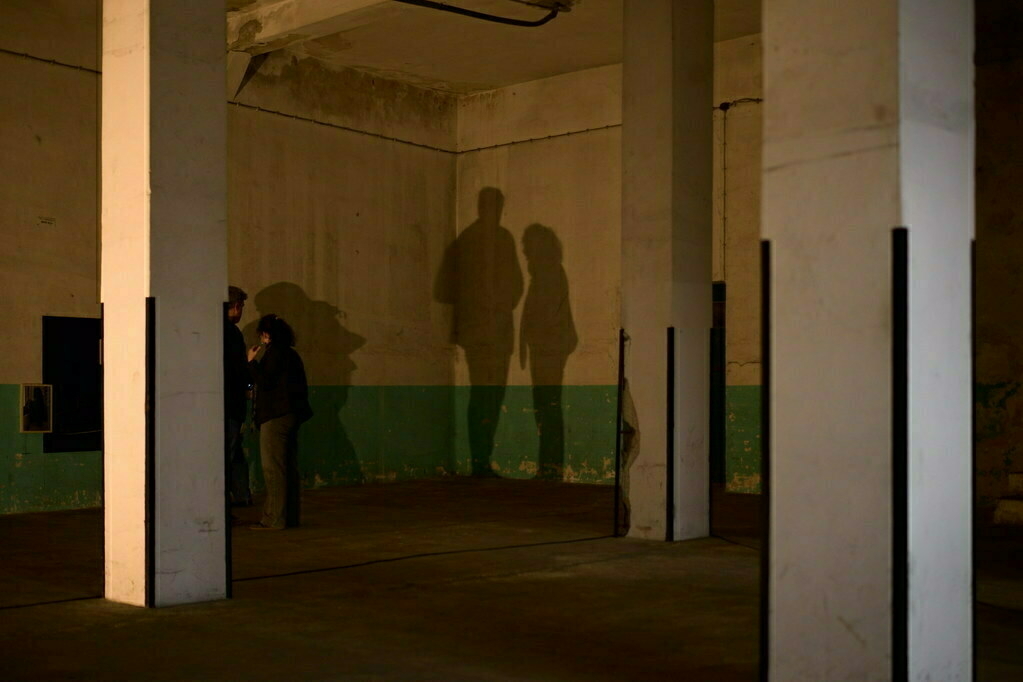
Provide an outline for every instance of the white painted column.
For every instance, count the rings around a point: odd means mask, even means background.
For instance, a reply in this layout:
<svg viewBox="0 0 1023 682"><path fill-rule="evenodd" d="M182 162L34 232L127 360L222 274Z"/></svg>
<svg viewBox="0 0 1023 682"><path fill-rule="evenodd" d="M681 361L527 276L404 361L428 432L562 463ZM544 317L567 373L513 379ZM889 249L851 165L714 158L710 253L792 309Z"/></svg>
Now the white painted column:
<svg viewBox="0 0 1023 682"><path fill-rule="evenodd" d="M103 0L102 157L102 299L104 307L105 567L107 599L134 604L158 606L222 598L226 593L224 466L223 462L222 303L226 294L226 185L225 18L223 5L202 0ZM154 450L153 489L147 494L146 449L146 297L155 298ZM153 552L147 561L146 518L150 505Z"/></svg>
<svg viewBox="0 0 1023 682"><path fill-rule="evenodd" d="M774 0L764 3L765 119L763 231L772 249L771 380L771 493L769 667L771 680L969 680L971 672L971 529L970 242L973 230L973 17L971 0L867 0L857 3L811 3ZM908 227L908 414L893 414L892 228ZM893 435L899 419L909 428L906 486L895 485ZM906 501L907 545L897 552L899 498ZM895 574L905 566L909 585L902 601Z"/></svg>
<svg viewBox="0 0 1023 682"><path fill-rule="evenodd" d="M630 472L631 536L683 539L705 536L709 531L709 331L711 324L712 207L713 1L627 0L624 10L622 301L622 324L630 338L625 365L641 431L641 450ZM667 328L676 327L675 381L674 480L668 481ZM665 503L671 483L675 502L672 522Z"/></svg>

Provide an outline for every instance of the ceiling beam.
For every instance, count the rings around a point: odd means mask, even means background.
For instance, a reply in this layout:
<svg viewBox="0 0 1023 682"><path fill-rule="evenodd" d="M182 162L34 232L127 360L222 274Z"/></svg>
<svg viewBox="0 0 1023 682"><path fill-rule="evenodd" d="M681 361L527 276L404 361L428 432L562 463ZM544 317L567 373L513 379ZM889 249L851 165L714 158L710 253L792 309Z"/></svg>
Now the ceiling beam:
<svg viewBox="0 0 1023 682"><path fill-rule="evenodd" d="M396 11L400 11L401 5L384 0L278 0L256 4L227 14L227 50L256 55L272 51L301 42L330 35L378 20Z"/></svg>

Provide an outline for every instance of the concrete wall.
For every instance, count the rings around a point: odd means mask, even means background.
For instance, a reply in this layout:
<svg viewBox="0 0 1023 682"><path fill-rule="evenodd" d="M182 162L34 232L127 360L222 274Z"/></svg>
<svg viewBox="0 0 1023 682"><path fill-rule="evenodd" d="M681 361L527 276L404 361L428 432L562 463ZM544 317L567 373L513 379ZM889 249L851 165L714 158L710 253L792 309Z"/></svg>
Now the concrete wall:
<svg viewBox="0 0 1023 682"><path fill-rule="evenodd" d="M413 87L279 51L263 62L229 107L229 278L251 294L242 327L251 341L257 316L274 311L293 322L306 363L316 417L303 428L302 462L307 486L390 480L470 472L473 432L466 420L473 393L464 354L455 342L456 305L441 292L446 256L458 233L475 219L476 196L482 186L500 186L507 196L505 218L522 286L512 310L507 376L498 419L493 469L507 476L532 477L540 470L541 449L568 481L606 482L613 474L618 274L620 67L609 67L465 98ZM3 203L5 231L5 290L32 292L2 304L14 322L9 351L0 362L6 478L0 509L13 512L99 504L100 454L41 455L41 437L17 434L17 382L40 381L40 315L97 315L98 266L97 211L97 15L79 16L71 4L52 19L85 42L83 70L39 61L76 58L72 40L54 44L37 11L14 13L5 26L39 29L36 43L24 43L28 29L1 36L13 53L38 47L37 59L6 54L5 85L25 106L7 110L4 162L10 165ZM531 273L522 239L530 225L538 250L536 272ZM246 439L257 489L261 483L255 433ZM563 261L549 263L550 248L560 243ZM56 218L55 225L38 226L39 216ZM522 333L532 352L521 356Z"/></svg>
<svg viewBox="0 0 1023 682"><path fill-rule="evenodd" d="M462 339L455 366L456 402L456 452L461 470L470 469L480 418L497 420L491 465L505 477L543 476L583 482L613 482L619 313L621 176L621 67L616 65L568 74L465 97L459 109L459 153L456 231L470 238L479 225L478 200L492 187L503 193L504 205L500 222L512 250L490 252L507 274L494 283L496 299L510 299L515 267L522 274L522 288L505 327L488 330L482 339ZM470 408L472 391L489 391L497 411L477 414ZM496 367L494 376L475 377L474 365ZM497 310L482 314L496 321L503 314ZM500 368L510 365L502 388ZM479 389L480 383L497 384Z"/></svg>
<svg viewBox="0 0 1023 682"><path fill-rule="evenodd" d="M715 108L714 241L714 280L726 282L727 298L726 304L725 477L729 492L756 493L760 491L761 428L760 263L761 125L762 73L761 42L759 34L722 41L715 45Z"/></svg>
<svg viewBox="0 0 1023 682"><path fill-rule="evenodd" d="M456 161L453 151L456 113L455 98L342 69L328 69L313 60L277 53L262 67L229 111L229 264L231 281L251 295L241 325L250 344L255 340L254 326L260 315L273 312L292 322L298 337L297 349L305 361L315 416L301 431L301 467L308 486L433 476L450 470L452 349L449 342L450 310L433 298L433 281L453 224ZM250 438L250 460L259 471L255 438Z"/></svg>
<svg viewBox="0 0 1023 682"><path fill-rule="evenodd" d="M307 486L385 481L473 471L474 451L486 470L510 477L530 477L542 473L573 481L606 482L613 477L618 267L620 68L609 67L516 86L461 99L280 53L271 57L243 90L231 112L229 164L230 279L253 296L242 323L251 341L257 316L273 311L294 322L308 370L315 418L303 428L301 456ZM478 217L478 196L484 187L499 188L505 198L498 240L458 238ZM538 272L531 274L524 237L530 225L537 249ZM560 240L564 278L549 257ZM258 462L256 438L249 436L249 461ZM474 378L470 377L467 347L472 348Z"/></svg>
<svg viewBox="0 0 1023 682"><path fill-rule="evenodd" d="M1023 336L1023 321L1015 302L1020 289L1018 273L1022 254L1018 235L1023 226L1023 208L1015 194L1004 189L1020 184L1018 160L1023 154L1019 141L1020 101L1014 94L1023 75L1023 53L1015 39L1023 23L1023 9L1013 2L986 0L977 3L977 32L985 38L977 41L976 312L976 408L977 494L985 507L1008 492L1008 473L1023 471L1023 453L1017 445L1023 437L1023 355L1019 341ZM727 388L726 479L730 492L758 492L760 463L759 194L761 103L737 103L726 112L715 110L715 280L727 281ZM754 35L716 43L716 103L762 97L760 36Z"/></svg>
<svg viewBox="0 0 1023 682"><path fill-rule="evenodd" d="M620 270L620 177L621 65L608 66L463 97L415 87L280 51L266 58L229 106L229 267L231 280L251 294L242 326L250 337L258 314L275 311L293 322L307 366L316 418L303 428L303 466L308 486L380 481L472 471L473 447L491 448L492 468L504 476L553 475L580 482L608 482L613 475L615 394ZM17 383L41 380L41 315L97 316L98 4L68 1L4 7L0 29L3 84L21 106L4 109L2 216L5 239L0 245L4 291L29 292L0 303L12 321L7 352L0 360L0 451L7 476L0 485L0 511L21 511L99 504L100 453L42 455L41 436L17 434ZM731 479L740 487L757 465L759 397L756 329L756 187L745 175L758 166L755 103L717 116L719 172L717 235L721 276L729 278L730 442L740 444ZM452 243L477 219L480 190L499 188L505 199L501 218L521 281L499 343L482 367L474 409L497 403L498 417L472 427L469 413L474 395L466 349L458 343L458 306L442 286ZM759 96L756 37L719 43L717 101ZM260 482L256 438L247 439L257 486ZM57 219L40 227L39 217Z"/></svg>
<svg viewBox="0 0 1023 682"><path fill-rule="evenodd" d="M1023 136L1020 123L1023 118L1023 102L1018 95L1023 76L1023 50L1017 41L1023 26L1023 9L1018 2L993 0L978 0L976 6L977 32L985 38L976 42L976 243L976 365L975 388L977 494L985 506L1008 491L1008 473L1023 471L1023 318L1018 300L1023 292L1020 275L1023 264L1023 196L1015 189L1023 185Z"/></svg>
<svg viewBox="0 0 1023 682"><path fill-rule="evenodd" d="M0 251L0 318L5 319L4 351L0 358L0 512L72 508L98 505L100 498L100 456L99 452L43 453L43 436L19 433L20 402L18 384L42 381L42 316L98 317L98 301L98 25L98 1L55 0L40 7L32 3L3 3L0 7L0 85L6 105L0 108Z"/></svg>
<svg viewBox="0 0 1023 682"><path fill-rule="evenodd" d="M265 111L285 114L348 130L453 153L457 143L456 97L447 93L416 87L347 68L331 66L317 60L284 51L278 51L253 59L253 74L245 82L233 101L239 107L257 107Z"/></svg>

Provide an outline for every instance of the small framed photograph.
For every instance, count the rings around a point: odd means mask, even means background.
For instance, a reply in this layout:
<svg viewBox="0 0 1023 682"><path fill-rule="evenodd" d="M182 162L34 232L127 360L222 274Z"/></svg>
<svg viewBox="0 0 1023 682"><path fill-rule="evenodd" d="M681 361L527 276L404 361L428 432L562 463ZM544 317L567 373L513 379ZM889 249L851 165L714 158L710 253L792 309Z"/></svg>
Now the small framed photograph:
<svg viewBox="0 0 1023 682"><path fill-rule="evenodd" d="M22 433L52 433L52 384L21 384L21 417L20 421Z"/></svg>

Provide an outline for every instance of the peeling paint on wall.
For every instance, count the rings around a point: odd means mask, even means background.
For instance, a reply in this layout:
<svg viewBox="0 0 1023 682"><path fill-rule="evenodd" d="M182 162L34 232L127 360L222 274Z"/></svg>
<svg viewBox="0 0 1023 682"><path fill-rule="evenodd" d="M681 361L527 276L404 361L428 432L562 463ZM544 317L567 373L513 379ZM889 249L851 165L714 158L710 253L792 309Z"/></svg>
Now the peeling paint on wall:
<svg viewBox="0 0 1023 682"><path fill-rule="evenodd" d="M333 386L311 386L310 399L315 416L300 429L299 466L305 488L378 482L392 482L471 473L470 428L466 418L470 387L432 386ZM557 467L560 480L576 483L609 484L614 482L615 386L563 386L564 449ZM495 442L490 465L494 475L516 479L535 478L540 468L542 446L532 409L533 386L508 386L495 432ZM263 491L257 432L248 425L245 430L244 444L254 491Z"/></svg>
<svg viewBox="0 0 1023 682"><path fill-rule="evenodd" d="M269 54L236 100L240 103L338 126L454 152L456 143L457 99L454 95L391 80L381 75L341 66L329 65L317 59L282 50Z"/></svg>
<svg viewBox="0 0 1023 682"><path fill-rule="evenodd" d="M995 384L979 384L975 385L976 492L981 505L990 506L1008 490L1008 474L1023 470L1023 396L1020 391L1023 386L1019 381L1008 381Z"/></svg>
<svg viewBox="0 0 1023 682"><path fill-rule="evenodd" d="M237 46L244 45L249 45L256 42L257 37L262 30L263 26L259 20L255 19L251 19L243 24L238 31L238 39L230 45L228 49L236 49Z"/></svg>
<svg viewBox="0 0 1023 682"><path fill-rule="evenodd" d="M43 438L41 434L19 433L20 389L18 385L0 384L0 514L73 509L99 506L102 501L102 457L100 452L43 453Z"/></svg>
<svg viewBox="0 0 1023 682"><path fill-rule="evenodd" d="M509 192L506 219L524 266L526 225L544 223L564 241L567 278L580 345L562 365L568 386L523 386L534 378L526 363L513 363L497 415L492 470L508 477L529 478L545 473L541 458L557 450L553 472L570 482L607 483L614 479L614 366L618 300L617 228L620 217L620 134L613 127L619 109L620 69L609 67L536 85L546 95L526 97L534 88L522 83L506 99L516 99L517 125L487 117L485 125L519 140L537 134L536 116L543 113L541 132L574 133L571 137L475 153L456 169L458 98L452 95L389 80L378 74L311 59L298 50L279 50L267 57L230 110L231 280L252 293L252 311L284 313L296 326L312 383L311 398L317 416L302 428L301 460L305 484L314 487L467 473L468 443L475 427L467 422L466 366L446 337L452 317L451 307L433 300L431 286L443 249L472 219L456 216L460 190L475 201L477 180ZM17 480L3 482L11 508L98 504L101 476L99 452L42 459L40 442L13 435L0 454L18 455L3 473L17 471ZM90 291L94 288L95 224L81 221L90 249L70 238L59 243L87 255L74 273ZM592 119L594 104L601 104L603 129L577 136L577 126ZM254 431L245 438L257 488L261 484ZM84 144L95 151L95 120L85 118ZM88 215L95 216L93 184L80 191ZM263 29L257 20L243 29L243 37L255 38ZM26 345L38 343L37 329L28 330ZM11 366L25 366L28 355L18 353ZM81 101L95 103L95 77L89 74L92 97ZM547 96L562 92L553 113ZM0 425L0 443L14 431ZM61 213L57 226L75 224ZM563 436L549 438L560 423ZM343 49L343 36L330 48Z"/></svg>
<svg viewBox="0 0 1023 682"><path fill-rule="evenodd" d="M726 487L729 492L742 493L761 493L761 386L726 386L726 410L725 449Z"/></svg>

